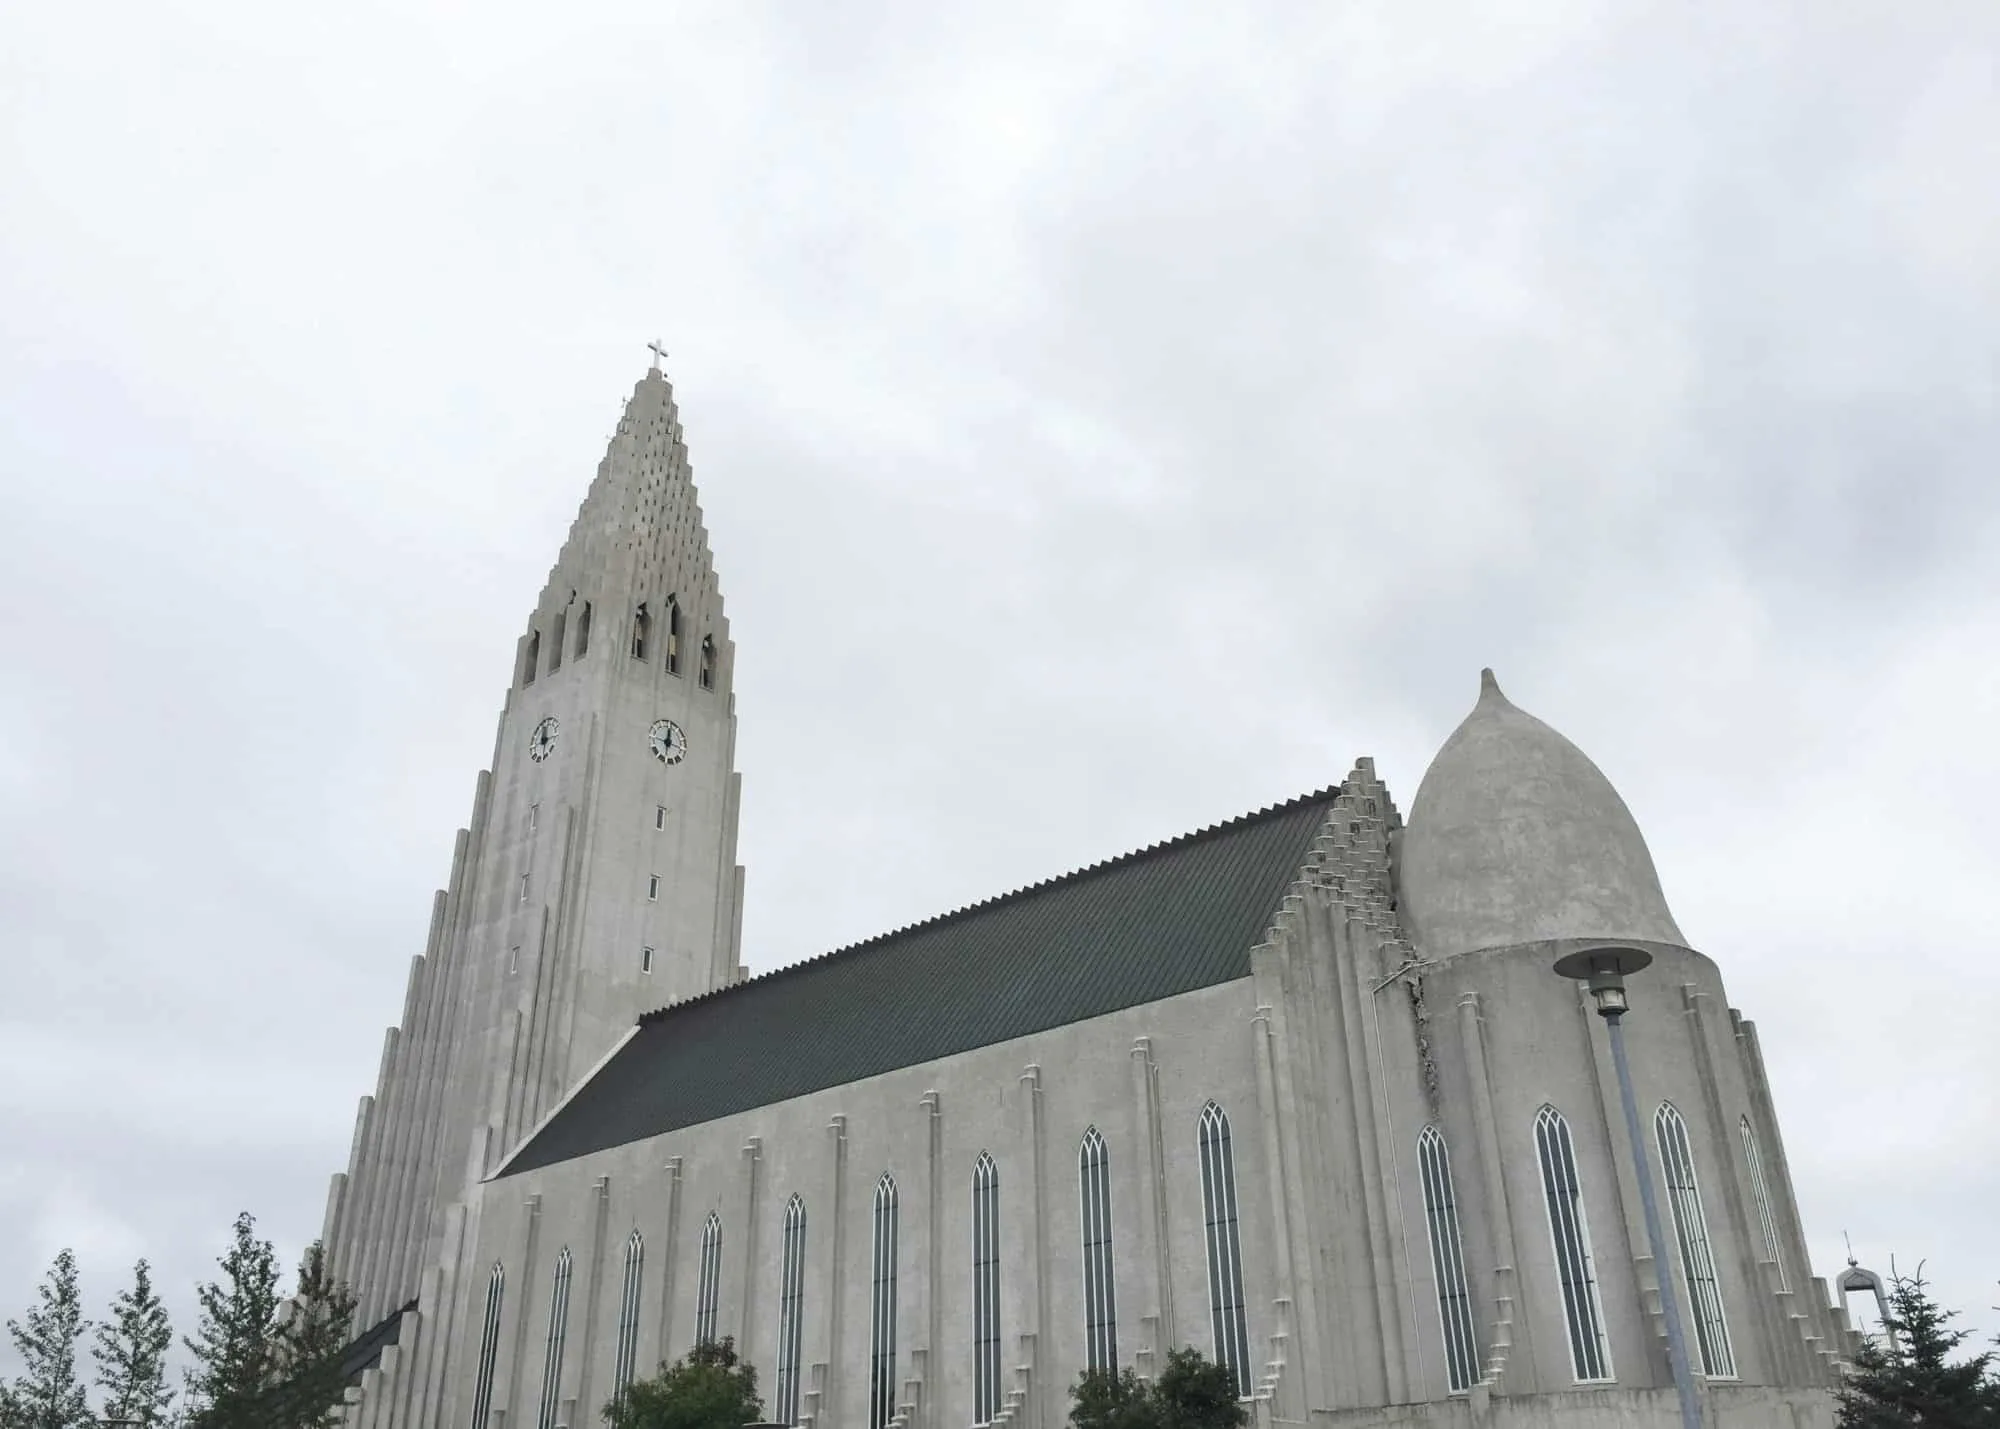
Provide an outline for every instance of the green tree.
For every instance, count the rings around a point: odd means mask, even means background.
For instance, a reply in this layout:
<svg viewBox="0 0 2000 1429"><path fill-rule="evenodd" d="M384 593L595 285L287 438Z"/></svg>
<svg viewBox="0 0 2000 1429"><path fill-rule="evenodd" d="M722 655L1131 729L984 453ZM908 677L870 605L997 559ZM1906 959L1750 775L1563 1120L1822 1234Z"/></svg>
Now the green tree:
<svg viewBox="0 0 2000 1429"><path fill-rule="evenodd" d="M25 1323L9 1320L6 1328L24 1368L0 1396L0 1421L9 1429L88 1429L92 1424L85 1385L77 1373L76 1344L89 1327L82 1314L75 1257L69 1249L58 1252L38 1293L38 1303L26 1314Z"/></svg>
<svg viewBox="0 0 2000 1429"><path fill-rule="evenodd" d="M273 1370L283 1383L278 1395L283 1407L280 1417L287 1429L333 1429L345 1385L342 1368L356 1302L348 1287L331 1276L322 1242L314 1241L303 1256L289 1313L275 1331Z"/></svg>
<svg viewBox="0 0 2000 1429"><path fill-rule="evenodd" d="M199 1319L195 1336L183 1340L196 1363L188 1375L186 1401L188 1429L271 1429L260 1414L259 1401L272 1384L276 1362L275 1320L278 1307L278 1273L271 1243L257 1239L253 1219L246 1211L235 1219L231 1247L218 1261L224 1277L198 1288Z"/></svg>
<svg viewBox="0 0 2000 1429"><path fill-rule="evenodd" d="M1163 1429L1236 1429L1247 1422L1248 1415L1239 1399L1234 1372L1223 1366L1209 1361L1196 1349L1185 1347L1170 1351L1167 1362L1153 1388L1161 1405Z"/></svg>
<svg viewBox="0 0 2000 1429"><path fill-rule="evenodd" d="M1087 1370L1071 1388L1070 1424L1077 1429L1161 1429L1160 1408L1149 1386L1141 1382L1131 1368L1120 1371Z"/></svg>
<svg viewBox="0 0 2000 1429"><path fill-rule="evenodd" d="M1915 1275L1891 1276L1887 1328L1894 1332L1894 1345L1864 1344L1840 1389L1839 1422L1841 1429L1900 1429L1921 1424L1926 1429L2000 1429L2000 1382L1993 1374L1993 1353L1985 1352L1950 1361L1970 1332L1948 1327L1956 1312L1941 1309L1929 1296L1920 1265Z"/></svg>
<svg viewBox="0 0 2000 1429"><path fill-rule="evenodd" d="M104 1395L102 1413L105 1419L133 1420L149 1429L167 1424L173 1393L166 1376L166 1357L173 1339L169 1315L151 1284L149 1263L141 1258L134 1267L133 1285L114 1299L110 1319L96 1327L94 1349L97 1383Z"/></svg>
<svg viewBox="0 0 2000 1429"><path fill-rule="evenodd" d="M1249 1417L1237 1397L1233 1372L1206 1359L1199 1350L1187 1346L1171 1351L1159 1377L1149 1385L1141 1382L1132 1370L1086 1372L1071 1389L1070 1423L1077 1429L1239 1429Z"/></svg>
<svg viewBox="0 0 2000 1429"><path fill-rule="evenodd" d="M684 1359L664 1367L657 1377L632 1383L621 1397L606 1405L602 1414L612 1429L734 1429L761 1420L763 1404L758 1394L755 1367L739 1359L732 1337L699 1344Z"/></svg>

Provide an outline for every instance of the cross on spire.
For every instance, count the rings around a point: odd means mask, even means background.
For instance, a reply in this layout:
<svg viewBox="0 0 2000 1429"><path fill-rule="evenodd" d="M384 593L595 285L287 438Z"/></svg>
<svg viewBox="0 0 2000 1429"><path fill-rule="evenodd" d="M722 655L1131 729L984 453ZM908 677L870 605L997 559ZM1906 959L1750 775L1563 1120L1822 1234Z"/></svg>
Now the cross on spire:
<svg viewBox="0 0 2000 1429"><path fill-rule="evenodd" d="M657 339L648 344L648 348L653 354L652 370L656 372L660 371L663 360L667 354L662 342Z"/></svg>

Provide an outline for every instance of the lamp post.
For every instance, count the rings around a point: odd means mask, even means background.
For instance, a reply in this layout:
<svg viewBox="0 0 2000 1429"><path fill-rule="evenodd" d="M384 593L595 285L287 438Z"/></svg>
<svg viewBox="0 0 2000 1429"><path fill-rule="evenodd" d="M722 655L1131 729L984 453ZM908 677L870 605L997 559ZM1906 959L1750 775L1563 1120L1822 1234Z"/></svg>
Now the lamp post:
<svg viewBox="0 0 2000 1429"><path fill-rule="evenodd" d="M1656 1272L1668 1348L1669 1364L1678 1399L1683 1429L1700 1429L1701 1418L1647 1151L1638 1113L1623 1036L1622 1019L1629 1007L1624 980L1627 975L1649 966L1653 956L1640 948L1614 947L1577 951L1559 958L1553 968L1562 977L1585 982L1606 1025L1640 1192L1645 1226Z"/></svg>

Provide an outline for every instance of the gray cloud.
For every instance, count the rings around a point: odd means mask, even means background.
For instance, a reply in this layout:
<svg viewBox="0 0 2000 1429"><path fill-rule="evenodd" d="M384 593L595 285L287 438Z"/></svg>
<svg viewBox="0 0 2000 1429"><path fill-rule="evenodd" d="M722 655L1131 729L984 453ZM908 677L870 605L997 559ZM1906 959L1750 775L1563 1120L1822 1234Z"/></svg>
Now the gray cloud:
<svg viewBox="0 0 2000 1429"><path fill-rule="evenodd" d="M667 337L738 649L750 958L764 968L1338 779L1356 753L1375 753L1404 804L1485 665L1601 761L1640 815L1678 913L1764 1031L1820 1271L1836 1266L1843 1227L1870 1260L1929 1258L1944 1298L1994 1330L1993 1021L2000 1005L1984 896L1995 860L2000 418L1993 333L2000 331L1999 22L1986 6L1768 4L1718 16L1574 3L1439 21L1408 7L1241 7L1227 15L710 6L457 11L31 7L0 22L0 475L7 655L0 663L1 1282L17 1305L56 1246L75 1243L100 1298L141 1252L188 1287L246 1206L290 1253L312 1236L491 736L513 640L654 332Z"/></svg>

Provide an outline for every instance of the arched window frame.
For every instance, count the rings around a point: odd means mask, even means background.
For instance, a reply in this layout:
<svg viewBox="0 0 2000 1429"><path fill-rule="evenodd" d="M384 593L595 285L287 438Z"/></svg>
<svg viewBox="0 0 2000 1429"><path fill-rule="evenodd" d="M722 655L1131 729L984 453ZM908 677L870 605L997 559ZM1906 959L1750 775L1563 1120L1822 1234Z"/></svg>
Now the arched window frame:
<svg viewBox="0 0 2000 1429"><path fill-rule="evenodd" d="M582 601L576 628L574 658L580 660L588 654L593 609L590 600Z"/></svg>
<svg viewBox="0 0 2000 1429"><path fill-rule="evenodd" d="M899 1209L897 1186L891 1174L885 1171L878 1182L873 1197L873 1213L870 1356L870 1429L886 1429L894 1414L896 1394L897 1268Z"/></svg>
<svg viewBox="0 0 2000 1429"><path fill-rule="evenodd" d="M1217 1103L1209 1101L1200 1115L1198 1132L1211 1310L1211 1327L1215 1359L1232 1372L1238 1399L1253 1397L1255 1385L1250 1372L1249 1343L1243 1290L1237 1196L1229 1119Z"/></svg>
<svg viewBox="0 0 2000 1429"><path fill-rule="evenodd" d="M535 681L538 671L540 655L540 633L538 629L532 629L529 634L523 655L521 681L523 687L531 684Z"/></svg>
<svg viewBox="0 0 2000 1429"><path fill-rule="evenodd" d="M975 1162L971 1183L972 1217L973 1377L973 1425L989 1425L999 1412L1001 1347L1000 1324L1000 1266L999 1195L997 1167L989 1152L982 1150Z"/></svg>
<svg viewBox="0 0 2000 1429"><path fill-rule="evenodd" d="M571 1252L565 1247L558 1255L552 1277L543 1384L537 1424L539 1429L555 1429L560 1401L561 1379L565 1349L572 1266Z"/></svg>
<svg viewBox="0 0 2000 1429"><path fill-rule="evenodd" d="M1115 1372L1118 1365L1113 1224L1107 1145L1098 1129L1091 1125L1080 1140L1078 1157L1081 1240L1084 1293L1086 1368L1093 1371Z"/></svg>
<svg viewBox="0 0 2000 1429"><path fill-rule="evenodd" d="M1468 1392L1479 1377L1479 1355L1447 1145L1441 1131L1434 1125L1425 1127L1419 1136L1418 1159L1439 1308L1448 1390L1454 1394Z"/></svg>
<svg viewBox="0 0 2000 1429"><path fill-rule="evenodd" d="M634 1378L643 1281L644 1243L640 1233L635 1227L626 1242L614 1364L613 1403L621 1403Z"/></svg>
<svg viewBox="0 0 2000 1429"><path fill-rule="evenodd" d="M1655 1133L1676 1231L1683 1282L1687 1290L1703 1373L1711 1379L1735 1379L1737 1370L1686 1122L1672 1102L1662 1102L1654 1117Z"/></svg>
<svg viewBox="0 0 2000 1429"><path fill-rule="evenodd" d="M503 1265L497 1260L490 1271L482 1328L473 1399L472 1429L486 1429L491 1409L504 1304L505 1274Z"/></svg>
<svg viewBox="0 0 2000 1429"><path fill-rule="evenodd" d="M558 611L555 615L551 631L551 645L547 670L552 674L560 668L563 661L567 627L567 611Z"/></svg>
<svg viewBox="0 0 2000 1429"><path fill-rule="evenodd" d="M1775 1208L1758 1137L1748 1115L1740 1118L1740 1134L1757 1214L1764 1258L1776 1266L1779 1291L1790 1289L1776 1221Z"/></svg>
<svg viewBox="0 0 2000 1429"><path fill-rule="evenodd" d="M680 671L680 651L681 617L677 597L670 595L667 600L665 615L665 668L669 674L678 675Z"/></svg>
<svg viewBox="0 0 2000 1429"><path fill-rule="evenodd" d="M1565 1117L1550 1104L1544 1104L1535 1118L1535 1136L1554 1260L1562 1296L1574 1378L1579 1383L1607 1383L1615 1379L1573 1143Z"/></svg>
<svg viewBox="0 0 2000 1429"><path fill-rule="evenodd" d="M795 1193L788 1199L784 1214L776 1386L776 1422L786 1425L797 1424L798 1416L807 1217L803 1198Z"/></svg>
<svg viewBox="0 0 2000 1429"><path fill-rule="evenodd" d="M717 1332L722 1243L722 1227L719 1213L711 1211L706 1218L702 1232L697 1283L696 1344L714 1342Z"/></svg>
<svg viewBox="0 0 2000 1429"><path fill-rule="evenodd" d="M716 662L716 647L712 636L704 635L701 643L699 655L699 687L705 690L714 689Z"/></svg>
<svg viewBox="0 0 2000 1429"><path fill-rule="evenodd" d="M648 658L651 621L651 615L647 604L642 601L636 607L634 612L631 651L632 658L643 661Z"/></svg>

